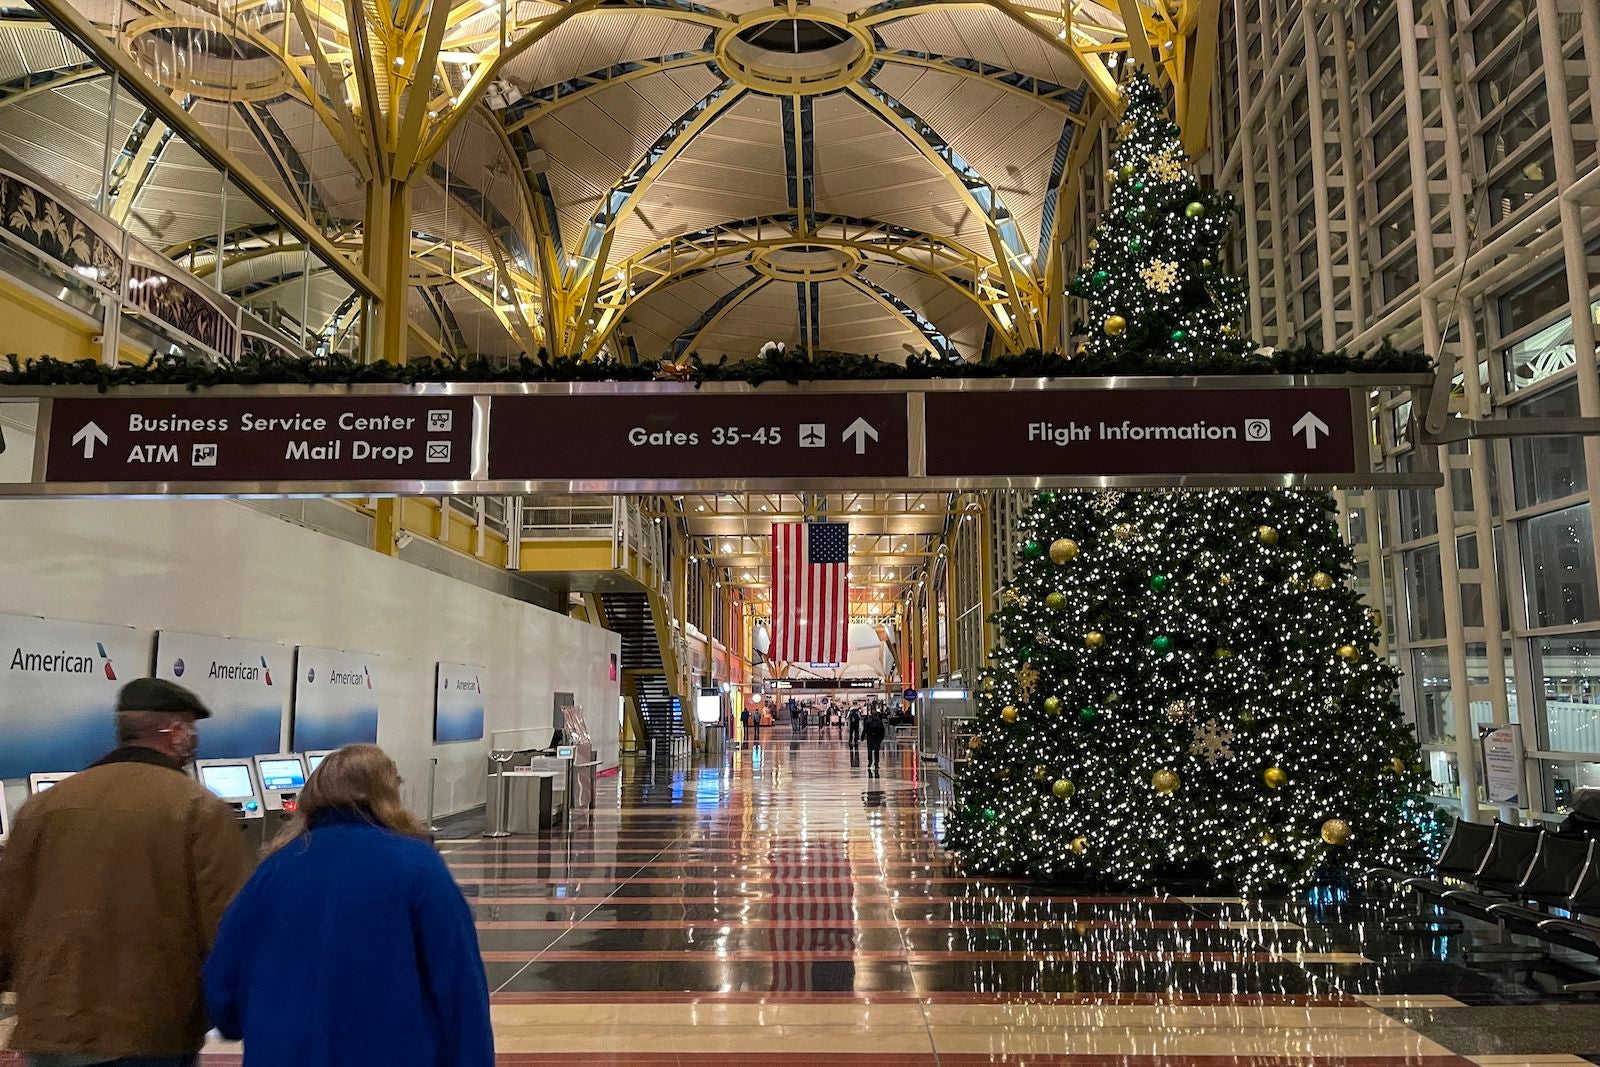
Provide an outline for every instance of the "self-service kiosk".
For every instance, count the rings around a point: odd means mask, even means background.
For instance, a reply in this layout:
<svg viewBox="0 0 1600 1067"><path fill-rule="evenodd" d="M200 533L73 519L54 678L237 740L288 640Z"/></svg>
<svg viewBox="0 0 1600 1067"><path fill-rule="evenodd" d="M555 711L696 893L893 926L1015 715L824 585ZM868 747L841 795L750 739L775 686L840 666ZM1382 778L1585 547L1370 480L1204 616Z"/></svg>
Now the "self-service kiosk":
<svg viewBox="0 0 1600 1067"><path fill-rule="evenodd" d="M327 756L331 754L332 750L314 750L305 753L307 775L315 772Z"/></svg>
<svg viewBox="0 0 1600 1067"><path fill-rule="evenodd" d="M262 791L262 798L269 823L275 824L268 829L269 836L279 825L292 817L298 806L298 798L306 783L307 770L299 754L258 755L253 759Z"/></svg>
<svg viewBox="0 0 1600 1067"><path fill-rule="evenodd" d="M60 782L72 776L75 772L37 772L29 775L29 795L34 795L45 792Z"/></svg>

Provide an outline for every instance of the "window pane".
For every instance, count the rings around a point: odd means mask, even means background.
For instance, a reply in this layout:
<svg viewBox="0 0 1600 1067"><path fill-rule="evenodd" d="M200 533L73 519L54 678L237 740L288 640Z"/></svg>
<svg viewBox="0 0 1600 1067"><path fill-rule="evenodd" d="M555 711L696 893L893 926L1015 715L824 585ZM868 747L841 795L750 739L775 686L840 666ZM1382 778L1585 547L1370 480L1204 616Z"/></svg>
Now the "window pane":
<svg viewBox="0 0 1600 1067"><path fill-rule="evenodd" d="M1569 306L1569 293L1564 268L1557 268L1508 292L1497 301L1501 335L1509 335L1557 310Z"/></svg>
<svg viewBox="0 0 1600 1067"><path fill-rule="evenodd" d="M1600 753L1600 635L1571 635L1536 639L1532 642L1534 653L1534 670L1541 679L1545 705L1545 721L1542 732L1544 747L1552 751Z"/></svg>
<svg viewBox="0 0 1600 1067"><path fill-rule="evenodd" d="M1540 761L1545 790L1545 807L1546 811L1564 814L1570 812L1572 795L1579 789L1600 787L1600 763L1565 761Z"/></svg>
<svg viewBox="0 0 1600 1067"><path fill-rule="evenodd" d="M1582 492L1587 488L1582 441L1576 437L1522 437L1511 439L1511 450L1516 504L1521 508ZM1512 412L1515 417L1551 417L1578 415L1578 388L1575 382L1513 406Z"/></svg>
<svg viewBox="0 0 1600 1067"><path fill-rule="evenodd" d="M1439 549L1436 544L1404 553L1404 571L1410 617L1410 636L1413 641L1445 638L1445 629Z"/></svg>
<svg viewBox="0 0 1600 1067"><path fill-rule="evenodd" d="M1498 177L1489 187L1489 205L1492 222L1497 223L1507 218L1538 196L1555 181L1553 149L1547 142L1542 148Z"/></svg>
<svg viewBox="0 0 1600 1067"><path fill-rule="evenodd" d="M1418 648L1411 651L1411 675L1418 717L1417 727L1420 740L1425 743L1452 743L1455 739L1449 684L1448 657L1445 648Z"/></svg>
<svg viewBox="0 0 1600 1067"><path fill-rule="evenodd" d="M1589 509L1585 504L1529 519L1522 523L1521 539L1529 625L1537 627L1564 625L1595 620L1597 599Z"/></svg>
<svg viewBox="0 0 1600 1067"><path fill-rule="evenodd" d="M1411 541L1432 535L1438 531L1435 494L1433 490L1399 490L1399 503L1401 541ZM1406 455L1397 464L1397 468L1409 473L1414 467L1411 455Z"/></svg>
<svg viewBox="0 0 1600 1067"><path fill-rule="evenodd" d="M1516 35L1520 42L1515 48L1529 49L1537 56L1540 50L1533 0L1510 0L1495 6L1494 10L1473 29L1474 52L1480 61L1485 58L1507 39Z"/></svg>
<svg viewBox="0 0 1600 1067"><path fill-rule="evenodd" d="M1513 391L1538 382L1576 364L1572 321L1569 316L1507 347L1504 357L1507 391ZM1592 304L1591 313L1593 321L1600 326L1600 300Z"/></svg>

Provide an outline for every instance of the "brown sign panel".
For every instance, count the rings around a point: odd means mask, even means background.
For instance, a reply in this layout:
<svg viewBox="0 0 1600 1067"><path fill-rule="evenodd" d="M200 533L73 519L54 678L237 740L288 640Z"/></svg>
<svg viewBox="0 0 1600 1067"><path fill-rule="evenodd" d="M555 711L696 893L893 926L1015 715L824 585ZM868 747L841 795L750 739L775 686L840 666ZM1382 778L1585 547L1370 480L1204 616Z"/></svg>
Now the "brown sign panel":
<svg viewBox="0 0 1600 1067"><path fill-rule="evenodd" d="M926 395L926 473L928 477L987 476L1047 477L1052 476L1323 474L1355 473L1357 452L1352 423L1351 390L1341 388L1246 389L1189 389L931 392Z"/></svg>
<svg viewBox="0 0 1600 1067"><path fill-rule="evenodd" d="M644 395L544 396L496 396L491 403L488 476L491 480L566 481L609 480L639 483L671 479L904 478L909 474L906 396L900 393L748 395L675 392Z"/></svg>
<svg viewBox="0 0 1600 1067"><path fill-rule="evenodd" d="M473 405L470 397L209 397L58 399L53 402L47 456L47 480L67 482L127 482L238 483L466 480L472 475Z"/></svg>

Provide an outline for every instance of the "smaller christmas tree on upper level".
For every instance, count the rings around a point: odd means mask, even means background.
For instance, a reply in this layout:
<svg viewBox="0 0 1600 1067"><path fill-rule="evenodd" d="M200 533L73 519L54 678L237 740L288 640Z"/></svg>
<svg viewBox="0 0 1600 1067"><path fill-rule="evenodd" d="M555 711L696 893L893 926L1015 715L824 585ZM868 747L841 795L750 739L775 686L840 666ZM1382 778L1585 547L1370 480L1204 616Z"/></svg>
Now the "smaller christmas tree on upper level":
<svg viewBox="0 0 1600 1067"><path fill-rule="evenodd" d="M1071 280L1070 290L1089 304L1077 330L1088 338L1081 351L1088 356L1113 358L1134 353L1165 353L1179 366L1207 353L1245 355L1254 347L1237 330L1245 308L1243 284L1221 267L1222 243L1235 212L1231 196L1201 188L1181 147L1179 127L1170 121L1161 95L1141 72L1124 87L1126 106L1107 177L1110 188L1109 204L1093 241L1091 262Z"/></svg>

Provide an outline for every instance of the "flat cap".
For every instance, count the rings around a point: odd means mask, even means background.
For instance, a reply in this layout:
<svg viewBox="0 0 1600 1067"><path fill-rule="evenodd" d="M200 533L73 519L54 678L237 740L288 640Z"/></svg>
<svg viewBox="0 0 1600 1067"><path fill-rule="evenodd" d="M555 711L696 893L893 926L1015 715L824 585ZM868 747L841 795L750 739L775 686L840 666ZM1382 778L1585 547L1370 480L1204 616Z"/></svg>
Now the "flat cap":
<svg viewBox="0 0 1600 1067"><path fill-rule="evenodd" d="M154 678L140 678L130 682L121 689L117 702L117 711L136 711L188 713L199 719L209 718L212 714L199 698L189 690L171 681Z"/></svg>

